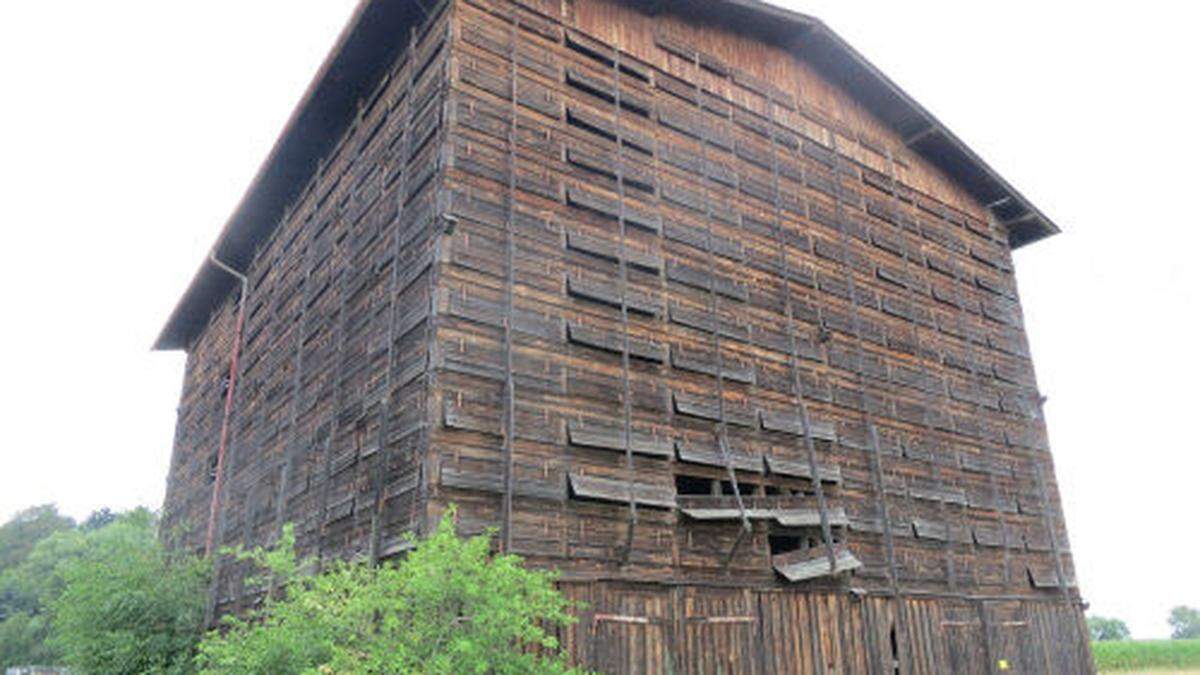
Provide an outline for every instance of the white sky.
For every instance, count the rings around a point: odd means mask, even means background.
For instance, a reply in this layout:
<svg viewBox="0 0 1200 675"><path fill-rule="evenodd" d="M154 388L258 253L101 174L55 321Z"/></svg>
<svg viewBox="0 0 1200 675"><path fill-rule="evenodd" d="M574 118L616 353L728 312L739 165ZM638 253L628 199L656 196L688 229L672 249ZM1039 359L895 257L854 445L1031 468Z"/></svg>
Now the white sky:
<svg viewBox="0 0 1200 675"><path fill-rule="evenodd" d="M1063 227L1066 233L1017 252L1017 272L1065 504L1082 590L1094 613L1124 617L1137 637L1166 636L1166 611L1176 603L1200 606L1197 408L1200 271L1196 269L1200 148L1196 66L1200 65L1194 3L1151 0L1103 11L1104 3L820 0L790 0L781 4L821 17L935 114ZM352 10L353 0L272 0L7 2L0 2L0 304L0 520L31 504L53 501L78 518L96 507L161 506L183 367L182 353L150 353L149 346Z"/></svg>

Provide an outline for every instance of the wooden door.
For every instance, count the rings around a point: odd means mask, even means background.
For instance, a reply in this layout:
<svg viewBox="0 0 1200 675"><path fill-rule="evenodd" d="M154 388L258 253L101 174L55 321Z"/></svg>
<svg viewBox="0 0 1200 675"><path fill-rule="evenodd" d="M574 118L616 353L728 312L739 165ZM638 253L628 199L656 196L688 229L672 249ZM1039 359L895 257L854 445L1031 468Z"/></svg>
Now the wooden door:
<svg viewBox="0 0 1200 675"><path fill-rule="evenodd" d="M940 626L946 648L947 664L951 672L960 675L990 675L987 638L984 626L977 608L974 603L954 604L946 603L942 608Z"/></svg>
<svg viewBox="0 0 1200 675"><path fill-rule="evenodd" d="M583 618L587 623L589 653L587 659L589 668L602 673L666 675L680 672L672 657L672 632L674 622L670 590L659 588L624 587L605 584L594 584L589 610Z"/></svg>
<svg viewBox="0 0 1200 675"><path fill-rule="evenodd" d="M682 672L699 675L757 674L762 672L762 657L761 632L755 595L750 590L722 589L707 587L689 587L680 590L682 634Z"/></svg>

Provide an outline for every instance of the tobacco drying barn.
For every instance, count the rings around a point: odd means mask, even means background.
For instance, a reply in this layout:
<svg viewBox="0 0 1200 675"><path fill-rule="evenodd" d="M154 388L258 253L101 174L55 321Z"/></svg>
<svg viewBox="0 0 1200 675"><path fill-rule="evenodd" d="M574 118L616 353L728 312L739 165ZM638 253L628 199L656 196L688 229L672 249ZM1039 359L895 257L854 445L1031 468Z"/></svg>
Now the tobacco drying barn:
<svg viewBox="0 0 1200 675"><path fill-rule="evenodd" d="M752 0L363 0L155 344L188 352L165 506L171 545L200 550L270 543L290 521L305 555L381 560L404 554L405 532L423 533L453 503L464 534L497 528L497 547L560 571L564 593L588 604L563 640L575 661L603 672L892 673L1091 672L1086 630L1013 273L1011 250L1058 232L1054 224L916 102L818 20ZM262 597L237 561L219 559L212 600L217 613L245 610Z"/></svg>

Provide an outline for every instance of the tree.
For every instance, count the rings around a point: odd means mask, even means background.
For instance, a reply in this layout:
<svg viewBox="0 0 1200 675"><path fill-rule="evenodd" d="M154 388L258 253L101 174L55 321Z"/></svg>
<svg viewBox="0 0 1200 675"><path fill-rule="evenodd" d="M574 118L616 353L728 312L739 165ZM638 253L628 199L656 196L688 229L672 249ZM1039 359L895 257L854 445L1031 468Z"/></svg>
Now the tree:
<svg viewBox="0 0 1200 675"><path fill-rule="evenodd" d="M38 540L19 562L0 572L0 668L23 665L56 663L59 653L47 643L51 628L48 608L49 602L61 592L62 580L58 570L62 563L77 556L81 550L83 536L75 529L56 530Z"/></svg>
<svg viewBox="0 0 1200 675"><path fill-rule="evenodd" d="M72 529L76 523L70 518L59 514L55 505L47 504L28 508L17 514L0 528L0 573L19 564L39 541L55 532Z"/></svg>
<svg viewBox="0 0 1200 675"><path fill-rule="evenodd" d="M1168 622L1172 629L1171 639L1200 639L1200 611L1195 608L1184 606L1176 606L1170 611Z"/></svg>
<svg viewBox="0 0 1200 675"><path fill-rule="evenodd" d="M452 508L434 531L401 562L374 566L363 563L337 563L319 575L305 576L298 572L308 563L298 562L292 553L294 538L289 527L278 548L241 555L252 560L269 575L255 583L283 586L280 593L266 597L261 611L245 618L227 618L223 631L210 632L201 645L198 660L204 673L268 673L281 675L302 672L365 673L569 673L552 630L573 622L568 603L556 590L552 573L525 569L519 556L491 554L490 535L461 539L455 535Z"/></svg>
<svg viewBox="0 0 1200 675"><path fill-rule="evenodd" d="M1125 640L1130 638L1130 632L1126 624L1122 620L1114 618L1098 617L1088 617L1087 622L1092 641L1104 641Z"/></svg>
<svg viewBox="0 0 1200 675"><path fill-rule="evenodd" d="M47 643L50 631L50 624L47 616L21 612L13 614L0 623L0 668L57 663L59 657L59 653Z"/></svg>
<svg viewBox="0 0 1200 675"><path fill-rule="evenodd" d="M60 651L64 663L82 673L192 673L195 646L203 635L207 579L207 563L189 555L173 554L164 549L157 535L157 523L154 514L143 508L121 515L112 524L84 533L81 553L59 566L62 589L50 603L52 614L50 646Z"/></svg>
<svg viewBox="0 0 1200 675"><path fill-rule="evenodd" d="M118 516L107 507L93 511L84 522L80 524L80 528L85 531L91 531L99 529L115 521Z"/></svg>

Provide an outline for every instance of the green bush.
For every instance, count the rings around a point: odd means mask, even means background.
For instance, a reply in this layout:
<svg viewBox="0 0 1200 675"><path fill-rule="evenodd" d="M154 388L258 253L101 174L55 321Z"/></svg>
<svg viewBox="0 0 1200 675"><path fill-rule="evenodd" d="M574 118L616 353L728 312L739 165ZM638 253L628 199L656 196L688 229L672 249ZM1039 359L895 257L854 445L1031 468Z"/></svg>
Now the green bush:
<svg viewBox="0 0 1200 675"><path fill-rule="evenodd" d="M142 509L118 517L113 523L85 533L81 552L58 567L62 589L50 603L52 619L50 645L60 652L64 663L78 673L192 673L195 647L203 633L207 583L207 563L191 556L169 554L159 542L154 514Z"/></svg>
<svg viewBox="0 0 1200 675"><path fill-rule="evenodd" d="M204 673L262 673L284 675L294 673L569 673L552 629L574 622L550 572L526 570L516 555L492 555L488 535L462 539L455 535L452 508L429 538L420 542L403 561L378 567L360 563L337 563L319 575L305 576L298 571L307 566L292 555L294 540L289 527L278 548L245 554L262 568L267 577L256 581L282 590L266 599L261 611L249 617L227 619L222 630L210 633L201 645L198 661Z"/></svg>
<svg viewBox="0 0 1200 675"><path fill-rule="evenodd" d="M58 571L63 562L75 558L82 548L83 538L70 519L58 515L52 505L24 510L0 528L0 588L0 669L22 665L58 663L61 655L47 642L51 630L49 604L62 590L62 578Z"/></svg>

